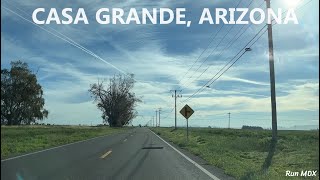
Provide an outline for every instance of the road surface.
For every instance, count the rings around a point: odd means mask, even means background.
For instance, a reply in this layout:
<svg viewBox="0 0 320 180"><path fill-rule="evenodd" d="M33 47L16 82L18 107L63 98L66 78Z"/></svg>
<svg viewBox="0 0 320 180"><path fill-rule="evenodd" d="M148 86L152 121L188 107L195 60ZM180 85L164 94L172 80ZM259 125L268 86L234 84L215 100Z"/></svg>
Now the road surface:
<svg viewBox="0 0 320 180"><path fill-rule="evenodd" d="M151 180L170 179L192 180L199 179L203 180L210 179L230 179L221 173L215 174L211 168L202 168L206 166L195 164L192 157L181 154L179 147L175 150L172 146L165 142L147 128L136 128L123 133L101 137L48 150L12 159L2 160L1 165L1 179L14 179L18 180L41 179L56 179L81 180L124 179Z"/></svg>

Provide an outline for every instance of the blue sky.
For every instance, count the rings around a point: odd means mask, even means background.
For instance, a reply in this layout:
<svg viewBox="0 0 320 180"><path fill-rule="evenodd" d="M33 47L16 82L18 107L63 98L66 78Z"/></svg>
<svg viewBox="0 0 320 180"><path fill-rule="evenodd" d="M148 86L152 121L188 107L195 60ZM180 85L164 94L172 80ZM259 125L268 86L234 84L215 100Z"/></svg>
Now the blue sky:
<svg viewBox="0 0 320 180"><path fill-rule="evenodd" d="M156 109L162 107L161 126L174 126L174 99L170 90L175 89L182 89L181 96L177 101L177 112L187 103L196 111L190 119L190 126L203 126L228 127L228 112L231 112L231 127L238 128L244 125L261 126L265 128L271 128L271 116L268 47L266 33L251 47L252 51L245 53L238 62L210 86L191 98L187 99L216 74L231 58L235 56L264 25L211 25L207 24L196 25L203 8L235 8L240 1L239 7L260 8L265 8L264 0L242 0L190 1L192 0L172 1L167 0L155 2L148 0L109 1L89 0L64 1L4 0L1 4L1 68L8 68L11 60L23 60L35 71L39 68L37 76L43 88L46 102L45 106L49 111L49 118L43 122L58 124L102 124L101 114L88 94L89 85L101 79L108 78L121 71L134 74L137 81L134 91L144 101L136 107L139 114L132 124L145 124L154 116ZM278 127L307 126L319 126L319 23L319 1L300 0L296 6L300 8L295 11L300 24L273 25L277 101ZM194 23L189 27L174 24L159 25L102 25L95 22L95 13L99 8L122 8L126 11L130 8L154 8L167 7L173 9L180 7L187 8L186 18ZM50 24L37 26L27 21L32 21L32 12L38 7L62 9L68 7L75 9L84 8L90 24L62 25ZM100 57L95 57L51 34L48 31L59 36L63 35L71 39ZM272 1L272 7L286 10L292 5L291 1ZM187 121L178 113L178 126L185 126ZM14 13L21 15L24 19Z"/></svg>

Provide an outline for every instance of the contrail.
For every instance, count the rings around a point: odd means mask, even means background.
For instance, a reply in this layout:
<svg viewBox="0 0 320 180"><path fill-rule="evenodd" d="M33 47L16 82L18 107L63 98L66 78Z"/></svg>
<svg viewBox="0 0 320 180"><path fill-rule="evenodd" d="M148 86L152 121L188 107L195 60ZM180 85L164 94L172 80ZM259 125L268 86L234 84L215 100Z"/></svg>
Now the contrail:
<svg viewBox="0 0 320 180"><path fill-rule="evenodd" d="M128 73L124 71L112 64L102 58L86 48L72 40L72 39L57 31L52 28L49 29L51 29L61 35L61 36L58 35L50 31L43 27L38 25L22 16L16 12L12 10L11 9L4 6L1 6L5 9L25 20L28 22L29 22L47 32L72 45L80 49L88 54L92 56L109 65L123 74L127 75ZM62 36L64 37L61 37Z"/></svg>

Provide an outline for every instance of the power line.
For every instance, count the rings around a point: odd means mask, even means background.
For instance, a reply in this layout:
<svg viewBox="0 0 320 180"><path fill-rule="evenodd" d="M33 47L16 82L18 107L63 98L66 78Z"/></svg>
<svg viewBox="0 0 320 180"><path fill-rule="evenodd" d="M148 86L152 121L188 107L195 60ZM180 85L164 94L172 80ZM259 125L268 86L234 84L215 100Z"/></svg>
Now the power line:
<svg viewBox="0 0 320 180"><path fill-rule="evenodd" d="M194 66L200 59L200 58L203 54L211 45L211 44L216 37L219 32L220 32L224 25L225 24L223 24L216 33L212 39L211 38L213 34L209 37L211 40L207 46L201 53L197 58L196 60L182 77L179 81L178 84L180 84L184 78Z"/></svg>
<svg viewBox="0 0 320 180"><path fill-rule="evenodd" d="M299 9L312 1L313 0L311 0L309 1L303 5L296 9ZM198 79L209 67L197 78ZM289 10L286 10L286 11L281 14L283 14ZM250 24L247 29L248 29L250 25L253 25L251 24ZM242 33L243 34L246 30ZM238 39L241 35L237 38ZM235 42L234 40L233 44ZM261 6L263 3L260 5ZM255 43L257 40L254 42ZM220 55L222 54L221 52ZM285 19L284 17L283 19ZM273 19L272 21L274 21ZM260 16L260 15L259 14L259 16ZM229 47L230 47L230 46L229 45Z"/></svg>
<svg viewBox="0 0 320 180"><path fill-rule="evenodd" d="M237 53L235 57L230 60L221 70L203 86L199 89L198 90L198 91L194 93L189 97L185 100L183 102L187 101L188 100L196 94L201 90L207 85L208 86L212 85L215 81L216 81L227 71L244 55L247 51L247 50L244 51L230 66L226 69L214 80L215 76L219 74L227 65L231 63L234 58L238 56L240 52L244 49L247 49L246 47L252 42L254 42L249 46L249 50L265 33L266 33L268 29L264 29L266 30L262 33L261 34L260 33L263 29L268 25L266 25L262 27L255 35L246 45L243 49ZM313 0L309 0L308 2L303 5L299 6L301 7L295 8L298 10L304 6L312 1ZM208 85L207 84L211 81L213 81ZM256 37L259 35L261 35L257 38ZM274 26L275 24L271 25ZM254 41L255 37L256 39Z"/></svg>
<svg viewBox="0 0 320 180"><path fill-rule="evenodd" d="M172 111L173 113L174 107L169 111L171 112L163 113L168 115L163 118L164 119L168 118L168 116L169 116Z"/></svg>
<svg viewBox="0 0 320 180"><path fill-rule="evenodd" d="M228 44L220 53L218 56L219 56L228 48L230 48L242 35L254 24L251 24L247 25L243 25L242 27L234 37ZM234 41L234 39L241 31L243 27L247 27L246 28ZM263 2L257 7L261 7L262 6L264 2ZM260 13L256 18L258 18L262 15Z"/></svg>
<svg viewBox="0 0 320 180"><path fill-rule="evenodd" d="M210 86L211 85L217 80L228 70L240 59L245 52L246 52L248 51L244 51L244 53L237 59L226 69L213 81L207 86ZM250 45L252 46L249 46L250 49L253 45L254 44L258 41L267 30L267 28L255 41Z"/></svg>
<svg viewBox="0 0 320 180"><path fill-rule="evenodd" d="M231 61L230 61L221 69L220 70L214 77L210 80L196 92L194 93L184 101L183 102L187 101L188 100L196 94L206 86L206 85L209 86L211 85L216 81L227 71L248 51L246 49L230 66L226 69L213 81L208 85L207 85L216 75L229 64L233 59L231 59ZM253 42L249 47L249 50L262 36L263 35L268 31L268 29L264 29L266 30L254 41ZM267 25L263 26L257 34L247 43L245 47L251 43L257 36ZM305 5L311 2L313 0L310 0L310 1L306 3L298 8L299 9ZM276 25L274 24L270 26ZM239 53L235 56L236 57Z"/></svg>
<svg viewBox="0 0 320 180"><path fill-rule="evenodd" d="M226 49L231 47L245 32L249 29L252 24L248 25L243 25L240 29L227 44L223 50L222 50L218 56L221 56ZM211 51L211 52L201 64L197 70L193 73L191 77L187 78L189 79L193 77L193 76L199 69L204 63L204 62L208 60L208 59L212 54L217 47L226 36L229 33L227 33L222 39L213 51ZM190 80L188 84L184 84L180 86L186 85L184 86L188 85L193 82L200 78L213 64L210 64L198 77L191 81ZM241 31L245 26L246 28L237 38L237 36ZM253 0L252 0L248 6L250 6L253 2ZM234 27L236 26L232 26L229 30L228 32ZM263 2L258 6L261 7L263 3ZM257 16L260 17L260 14Z"/></svg>
<svg viewBox="0 0 320 180"><path fill-rule="evenodd" d="M209 48L216 37L220 32L224 26L226 24L222 24L224 25L221 25L219 30L216 32L214 36L213 36L213 34L211 34L211 36L208 38L212 40L208 43L207 47L200 53L200 54L191 66L183 76L179 82L177 83L180 84L183 79L194 66L200 59L200 58L204 53L208 48L209 50ZM237 8L240 4L243 1L241 0L240 0L236 7ZM203 63L202 63L198 69L196 71L201 67ZM188 79L192 78L193 74L192 76L188 78ZM250 5L253 1L253 0L251 2L249 5L250 7ZM229 30L229 32L231 28L232 29L231 27ZM214 37L212 38L211 38L212 36ZM216 48L217 46L218 46L217 44ZM216 49L215 47L215 49L213 51ZM180 87L181 89L181 86Z"/></svg>
<svg viewBox="0 0 320 180"><path fill-rule="evenodd" d="M221 43L230 32L235 26L232 26L232 27L228 29L227 33L226 33L215 47L210 53L202 62L200 65L194 72L187 80L192 78L193 76L202 66L216 50L219 46ZM186 84L182 84L181 86L185 85ZM188 82L190 83L189 81L185 81L188 83Z"/></svg>
<svg viewBox="0 0 320 180"><path fill-rule="evenodd" d="M237 61L247 52L246 48L260 33L267 25L266 25L262 27L254 36L238 53L222 68L204 85L194 93L185 100L182 102L186 102L187 101L195 95L201 90L205 87L208 86L210 86L212 83L211 84L207 84L211 82L222 70L223 72L223 69L227 67L237 56L245 49L245 50L234 62L229 68L227 68L227 70ZM218 78L225 72L227 71L225 70ZM259 39L261 37L260 35ZM251 47L253 45L252 43ZM216 80L212 81L214 82Z"/></svg>

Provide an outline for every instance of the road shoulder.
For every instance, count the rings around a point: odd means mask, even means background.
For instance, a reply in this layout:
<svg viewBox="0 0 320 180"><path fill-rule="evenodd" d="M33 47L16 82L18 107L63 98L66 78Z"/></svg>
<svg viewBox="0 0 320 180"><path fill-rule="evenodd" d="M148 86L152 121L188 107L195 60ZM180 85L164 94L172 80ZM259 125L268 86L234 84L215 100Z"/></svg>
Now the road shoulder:
<svg viewBox="0 0 320 180"><path fill-rule="evenodd" d="M159 135L155 132L150 129L149 130L151 131L162 138L165 141L172 146L198 164L215 176L220 179L227 180L235 180L235 178L225 174L223 170L219 168L215 167L212 165L211 165L206 161L200 157L195 155L191 153L187 150L180 147L172 142L166 138L160 135Z"/></svg>

